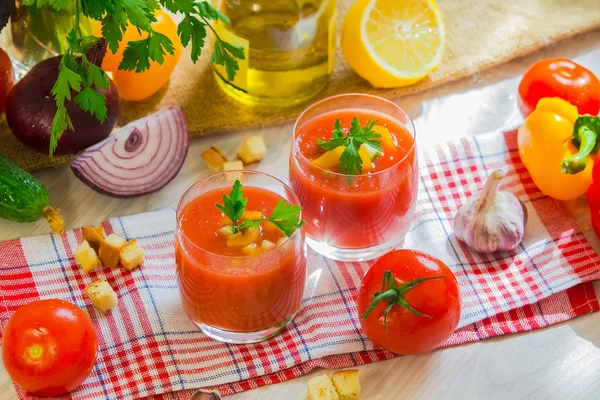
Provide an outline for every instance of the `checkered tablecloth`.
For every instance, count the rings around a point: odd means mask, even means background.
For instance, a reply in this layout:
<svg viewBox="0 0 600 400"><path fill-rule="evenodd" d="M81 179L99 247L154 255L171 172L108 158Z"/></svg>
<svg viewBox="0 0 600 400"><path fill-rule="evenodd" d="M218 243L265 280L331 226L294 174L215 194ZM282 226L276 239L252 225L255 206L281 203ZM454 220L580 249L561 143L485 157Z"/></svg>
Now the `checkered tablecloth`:
<svg viewBox="0 0 600 400"><path fill-rule="evenodd" d="M354 299L362 275L370 264L333 262L309 251L307 287L301 309L293 323L276 338L256 345L230 345L219 343L203 336L183 314L176 287L173 251L174 209L160 211L113 219L104 223L107 233L115 232L127 238L136 237L147 252L145 265L131 274L123 269L104 269L86 274L74 263L73 252L81 239L79 230L0 243L0 321L3 328L9 317L19 306L39 298L62 298L73 302L88 311L99 333L99 356L92 373L81 387L71 394L71 398L137 398L156 395L167 398L189 398L192 388L218 387L224 395L282 381L304 374L315 367L341 368L390 358L392 354L376 349L360 331ZM564 204L545 197L535 188L516 151L515 134L492 134L463 139L432 148L420 154L420 189L415 219L404 246L424 250L445 261L456 275L461 287L462 311L460 327L444 346L480 340L488 337L536 329L567 320L576 316L598 310L598 300L589 281L600 277L600 259L585 239ZM452 219L459 206L482 186L487 176L496 168L504 168L507 174L503 188L514 192L526 205L529 216L524 243L513 252L482 255L473 253L452 236ZM83 296L84 287L98 278L105 278L119 294L120 304L106 316L95 310ZM17 388L22 398L27 395Z"/></svg>

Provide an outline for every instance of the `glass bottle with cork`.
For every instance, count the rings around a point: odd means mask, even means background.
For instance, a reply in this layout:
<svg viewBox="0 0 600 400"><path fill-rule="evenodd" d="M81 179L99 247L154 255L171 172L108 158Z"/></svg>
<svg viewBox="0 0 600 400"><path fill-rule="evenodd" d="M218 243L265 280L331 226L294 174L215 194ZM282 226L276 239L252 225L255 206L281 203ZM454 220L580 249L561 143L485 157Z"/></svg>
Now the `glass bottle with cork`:
<svg viewBox="0 0 600 400"><path fill-rule="evenodd" d="M336 0L217 0L215 6L231 20L230 26L220 23L215 27L222 40L244 47L245 60L238 60L240 68L233 80L229 82L223 66L214 66L215 77L220 87L229 95L245 104L263 106L286 107L304 102L315 96L327 86L333 67L335 47Z"/></svg>

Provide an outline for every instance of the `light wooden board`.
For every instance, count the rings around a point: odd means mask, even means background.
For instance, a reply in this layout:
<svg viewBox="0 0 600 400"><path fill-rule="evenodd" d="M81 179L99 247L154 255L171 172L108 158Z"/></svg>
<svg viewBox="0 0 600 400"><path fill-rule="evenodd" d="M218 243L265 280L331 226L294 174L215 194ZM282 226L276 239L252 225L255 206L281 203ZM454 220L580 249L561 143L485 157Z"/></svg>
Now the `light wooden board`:
<svg viewBox="0 0 600 400"><path fill-rule="evenodd" d="M383 362L359 367L363 389L362 399L532 399L600 399L600 312L539 331L493 339L434 352L426 355L401 357ZM552 56L564 56L573 58L600 75L600 31L594 31L480 75L421 94L403 98L396 101L415 119L420 147L463 136L516 128L522 120L516 106L516 90L521 73L535 60ZM54 206L63 209L68 227L94 224L111 217L175 206L185 189L208 172L199 156L200 152L210 145L216 145L229 155L234 154L242 138L251 134L263 134L269 147L268 156L255 168L286 179L292 126L287 124L279 126L201 138L192 141L188 158L177 178L162 190L154 194L131 200L114 199L94 193L74 177L68 167L39 172L35 174L48 189ZM302 378L232 396L233 400L305 399L305 382L312 376L324 372L320 369ZM0 221L0 240L46 233L48 228L44 222L22 224ZM15 391L4 369L0 365L0 399L16 399ZM576 215L583 227L590 226L586 209L573 204ZM591 231L586 234L597 250L599 243Z"/></svg>

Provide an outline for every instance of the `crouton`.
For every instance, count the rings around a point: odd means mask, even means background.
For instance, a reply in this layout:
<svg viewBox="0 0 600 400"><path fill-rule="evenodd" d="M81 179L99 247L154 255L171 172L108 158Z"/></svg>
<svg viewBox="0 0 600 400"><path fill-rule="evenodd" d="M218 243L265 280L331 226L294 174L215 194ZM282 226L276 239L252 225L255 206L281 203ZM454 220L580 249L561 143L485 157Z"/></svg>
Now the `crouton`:
<svg viewBox="0 0 600 400"><path fill-rule="evenodd" d="M224 156L220 150L215 147L210 147L201 153L201 157L210 169L214 171L220 171L223 167L224 163L228 161L227 157Z"/></svg>
<svg viewBox="0 0 600 400"><path fill-rule="evenodd" d="M244 168L242 161L237 160L235 161L229 161L224 163L223 166L223 171L230 171L243 170ZM226 179L233 182L237 180L242 180L242 173L240 172L232 172L226 174Z"/></svg>
<svg viewBox="0 0 600 400"><path fill-rule="evenodd" d="M100 246L104 240L104 235L105 235L103 226L98 226L94 227L82 227L82 239L88 242L93 249L98 253Z"/></svg>
<svg viewBox="0 0 600 400"><path fill-rule="evenodd" d="M122 248L126 243L126 240L119 236L114 234L112 234L105 238L100 247L99 253L99 257L103 264L103 265L108 266L114 268L118 266L120 259L120 252Z"/></svg>
<svg viewBox="0 0 600 400"><path fill-rule="evenodd" d="M359 378L359 370L342 370L334 372L331 379L336 391L337 391L340 400L358 400L360 395L361 388Z"/></svg>
<svg viewBox="0 0 600 400"><path fill-rule="evenodd" d="M90 272L96 268L102 266L102 263L98 257L96 252L90 245L88 241L84 240L75 250L74 257L77 262L82 268L86 272Z"/></svg>
<svg viewBox="0 0 600 400"><path fill-rule="evenodd" d="M244 164L249 164L261 161L265 155L266 149L265 142L261 136L251 136L245 140L239 152L238 153L238 157L242 160Z"/></svg>
<svg viewBox="0 0 600 400"><path fill-rule="evenodd" d="M93 306L98 309L105 314L114 307L118 305L118 298L116 293L108 283L104 280L99 280L85 287L85 293L87 297L91 300Z"/></svg>
<svg viewBox="0 0 600 400"><path fill-rule="evenodd" d="M309 400L340 400L340 399L328 375L320 375L308 381L307 386Z"/></svg>
<svg viewBox="0 0 600 400"><path fill-rule="evenodd" d="M128 270L132 271L139 267L144 263L145 255L144 251L139 245L135 238L126 243L121 249L120 254L120 261L122 266Z"/></svg>

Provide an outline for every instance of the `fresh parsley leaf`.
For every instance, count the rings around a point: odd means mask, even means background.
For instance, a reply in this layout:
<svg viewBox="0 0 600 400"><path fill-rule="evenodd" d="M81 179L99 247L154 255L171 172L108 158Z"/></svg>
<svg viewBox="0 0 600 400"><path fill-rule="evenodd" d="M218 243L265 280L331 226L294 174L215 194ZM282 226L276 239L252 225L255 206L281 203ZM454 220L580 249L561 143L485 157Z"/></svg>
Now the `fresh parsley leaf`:
<svg viewBox="0 0 600 400"><path fill-rule="evenodd" d="M174 49L173 45L171 41L167 36L157 32L153 31L148 38L148 54L151 59L161 65L164 61L164 54L168 53L172 55L174 54Z"/></svg>
<svg viewBox="0 0 600 400"><path fill-rule="evenodd" d="M160 2L169 12L176 13L180 12L186 14L193 13L196 5L194 0L161 0Z"/></svg>
<svg viewBox="0 0 600 400"><path fill-rule="evenodd" d="M220 11L213 6L209 1L203 1L196 4L198 8L198 13L203 17L209 20L215 20L215 21L219 20L223 22L227 25L230 25L230 19L226 16Z"/></svg>
<svg viewBox="0 0 600 400"><path fill-rule="evenodd" d="M134 41L129 41L123 53L123 58L119 66L119 69L124 70L134 70L137 72L142 72L150 67L149 58L149 39L145 39Z"/></svg>
<svg viewBox="0 0 600 400"><path fill-rule="evenodd" d="M203 47L204 47L206 35L206 28L205 24L193 16L188 15L179 23L177 32L183 46L187 46L191 40L192 45L191 54L191 58L194 63L199 59Z"/></svg>
<svg viewBox="0 0 600 400"><path fill-rule="evenodd" d="M305 225L305 222L300 220L298 216L302 209L302 207L289 204L284 200L282 200L277 203L270 217L256 220L249 220L243 221L240 228L243 229L250 227L257 227L264 221L268 221L274 224L278 229L282 233L289 238L293 234L295 230Z"/></svg>
<svg viewBox="0 0 600 400"><path fill-rule="evenodd" d="M110 83L107 75L101 68L94 64L90 62L83 55L82 59L82 63L85 67L87 72L86 86L94 86L99 89L107 89Z"/></svg>
<svg viewBox="0 0 600 400"><path fill-rule="evenodd" d="M101 32L106 41L107 45L114 55L118 50L120 42L123 38L123 36L128 24L126 15L120 7L117 7L114 14L107 13L102 20L102 27Z"/></svg>
<svg viewBox="0 0 600 400"><path fill-rule="evenodd" d="M365 144L377 150L382 151L379 140L376 140L382 136L372 131L378 121L367 121L364 127L361 128L359 119L354 117L347 135L341 128L340 120L336 118L332 135L333 138L327 142L319 139L318 145L325 150L329 151L341 146L345 146L345 150L340 157L339 172L349 175L354 175L362 173L362 158L360 157L359 150L360 145ZM348 177L348 184L350 185L352 181L352 177Z"/></svg>
<svg viewBox="0 0 600 400"><path fill-rule="evenodd" d="M129 23L135 26L144 31L149 31L151 28L150 24L157 19L149 12L150 10L144 0L122 0L122 6L129 20Z"/></svg>
<svg viewBox="0 0 600 400"><path fill-rule="evenodd" d="M236 59L244 59L245 56L243 47L235 45L225 42L218 38L217 37L214 43L213 52L210 59L211 63L224 66L226 70L227 78L230 82L234 79L236 74L239 69L239 64Z"/></svg>
<svg viewBox="0 0 600 400"><path fill-rule="evenodd" d="M216 205L217 208L222 211L224 215L228 217L232 222L235 227L239 219L240 219L247 204L248 200L247 198L243 198L242 187L240 180L236 180L229 195L223 195L223 205L217 204Z"/></svg>
<svg viewBox="0 0 600 400"><path fill-rule="evenodd" d="M74 98L74 103L80 106L81 109L95 116L100 122L104 122L107 116L107 109L104 96L100 93L87 86Z"/></svg>
<svg viewBox="0 0 600 400"><path fill-rule="evenodd" d="M49 153L51 157L54 152L58 144L58 141L62 135L66 130L72 130L74 129L70 118L64 105L59 105L53 119L52 123L50 140L49 147Z"/></svg>
<svg viewBox="0 0 600 400"><path fill-rule="evenodd" d="M115 5L113 1L84 0L81 0L82 10L83 14L88 17L98 21L102 20L102 19L105 14L111 14L115 13Z"/></svg>
<svg viewBox="0 0 600 400"><path fill-rule="evenodd" d="M69 68L67 64L72 64L76 62L71 55L65 55L61 60L57 80L51 91L56 103L60 105L64 104L65 100L71 100L71 90L78 92L81 90L82 79L78 71L76 72Z"/></svg>

